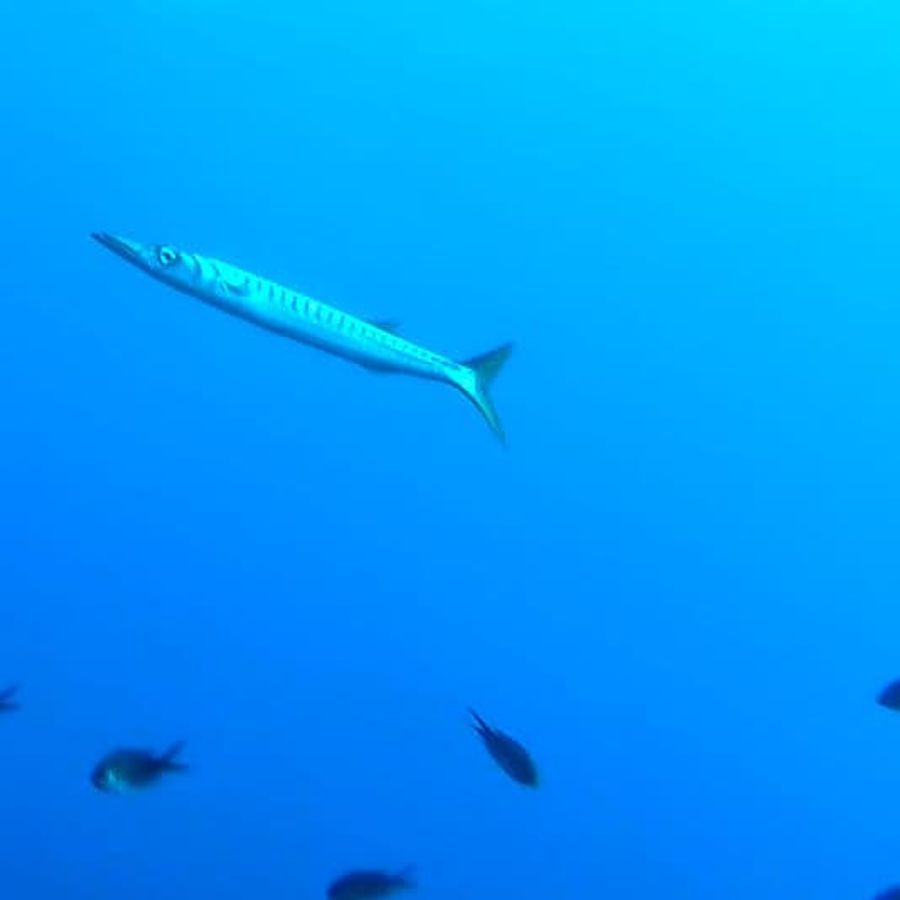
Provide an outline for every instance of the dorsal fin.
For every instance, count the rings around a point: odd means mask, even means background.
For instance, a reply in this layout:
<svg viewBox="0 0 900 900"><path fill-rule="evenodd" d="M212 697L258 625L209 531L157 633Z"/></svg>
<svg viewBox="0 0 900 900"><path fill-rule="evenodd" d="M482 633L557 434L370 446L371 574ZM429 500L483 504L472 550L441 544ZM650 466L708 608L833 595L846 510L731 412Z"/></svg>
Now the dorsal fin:
<svg viewBox="0 0 900 900"><path fill-rule="evenodd" d="M392 334L396 334L399 329L399 323L393 320L382 320L370 319L369 323L379 329Z"/></svg>

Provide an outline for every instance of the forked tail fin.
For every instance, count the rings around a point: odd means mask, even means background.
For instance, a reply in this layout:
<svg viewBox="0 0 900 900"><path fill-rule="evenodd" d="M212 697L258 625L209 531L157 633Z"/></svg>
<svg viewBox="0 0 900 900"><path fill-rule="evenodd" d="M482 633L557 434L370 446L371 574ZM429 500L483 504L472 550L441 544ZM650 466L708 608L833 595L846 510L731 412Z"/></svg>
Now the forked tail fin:
<svg viewBox="0 0 900 900"><path fill-rule="evenodd" d="M489 390L492 383L502 368L513 349L513 343L508 343L462 362L474 374L474 379L460 386L476 406L500 441L505 443L506 435L496 409L491 399Z"/></svg>
<svg viewBox="0 0 900 900"><path fill-rule="evenodd" d="M164 771L173 772L187 772L189 767L177 759L186 744L183 740L179 740L170 746L162 755L159 759L160 764Z"/></svg>
<svg viewBox="0 0 900 900"><path fill-rule="evenodd" d="M490 735L491 729L484 720L473 708L469 707L468 711L472 719L471 726L477 733L483 737Z"/></svg>

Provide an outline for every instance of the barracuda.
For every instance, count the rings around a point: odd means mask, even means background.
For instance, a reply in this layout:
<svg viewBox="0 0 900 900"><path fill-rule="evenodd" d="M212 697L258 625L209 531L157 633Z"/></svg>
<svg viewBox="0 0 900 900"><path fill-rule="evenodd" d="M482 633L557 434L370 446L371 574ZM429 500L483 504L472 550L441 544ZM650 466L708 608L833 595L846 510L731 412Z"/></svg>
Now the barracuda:
<svg viewBox="0 0 900 900"><path fill-rule="evenodd" d="M475 405L497 437L505 443L504 430L489 394L489 387L511 352L513 344L509 343L460 363L397 335L390 323L364 320L225 262L183 251L169 245L145 244L105 233L95 233L91 236L104 246L158 280L220 309L264 328L356 363L374 372L401 373L448 384L458 389Z"/></svg>

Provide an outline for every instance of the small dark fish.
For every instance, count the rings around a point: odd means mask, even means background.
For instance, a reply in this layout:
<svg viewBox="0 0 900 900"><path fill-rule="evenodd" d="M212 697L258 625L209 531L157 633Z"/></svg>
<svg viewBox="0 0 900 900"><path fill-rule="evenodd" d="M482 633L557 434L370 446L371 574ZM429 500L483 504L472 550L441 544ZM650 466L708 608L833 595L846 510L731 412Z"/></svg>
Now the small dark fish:
<svg viewBox="0 0 900 900"><path fill-rule="evenodd" d="M482 739L490 755L505 773L518 783L530 787L538 787L538 776L536 766L527 750L518 742L502 732L487 725L477 712L470 708L469 711L474 720L472 726Z"/></svg>
<svg viewBox="0 0 900 900"><path fill-rule="evenodd" d="M19 685L14 684L0 692L0 713L6 713L20 710L20 705L16 699L19 689Z"/></svg>
<svg viewBox="0 0 900 900"><path fill-rule="evenodd" d="M900 885L896 886L892 886L876 895L872 900L900 900Z"/></svg>
<svg viewBox="0 0 900 900"><path fill-rule="evenodd" d="M412 878L412 867L397 873L391 873L375 870L354 870L340 877L329 886L327 893L329 900L376 900L387 897L393 893L414 888L415 884Z"/></svg>
<svg viewBox="0 0 900 900"><path fill-rule="evenodd" d="M91 775L91 783L99 790L112 793L121 793L150 786L165 774L175 772L184 772L188 770L187 766L177 761L176 758L183 748L184 742L179 741L171 746L165 753L158 755L146 750L126 748L116 749L105 756L94 768Z"/></svg>
<svg viewBox="0 0 900 900"><path fill-rule="evenodd" d="M882 706L896 711L900 711L900 679L891 682L882 689L877 698L877 702Z"/></svg>

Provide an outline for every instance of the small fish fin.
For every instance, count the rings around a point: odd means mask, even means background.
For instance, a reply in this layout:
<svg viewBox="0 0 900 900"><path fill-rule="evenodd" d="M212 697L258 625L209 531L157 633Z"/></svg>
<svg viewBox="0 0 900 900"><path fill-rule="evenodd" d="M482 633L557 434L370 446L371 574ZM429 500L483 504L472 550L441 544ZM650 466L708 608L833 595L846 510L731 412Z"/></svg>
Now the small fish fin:
<svg viewBox="0 0 900 900"><path fill-rule="evenodd" d="M399 371L397 368L390 365L369 360L361 360L356 360L360 366L371 372L379 374L395 374Z"/></svg>
<svg viewBox="0 0 900 900"><path fill-rule="evenodd" d="M176 759L182 751L185 745L185 740L179 740L172 744L170 748L163 753L159 758L159 762L161 766L165 771L176 772L185 772L189 770L189 766L180 762Z"/></svg>
<svg viewBox="0 0 900 900"><path fill-rule="evenodd" d="M399 330L399 323L393 320L368 320L370 324L381 330L395 335Z"/></svg>
<svg viewBox="0 0 900 900"><path fill-rule="evenodd" d="M462 362L474 375L474 382L459 383L458 385L476 406L494 433L502 443L506 442L505 432L489 393L490 387L512 352L514 344L507 343L492 350Z"/></svg>

